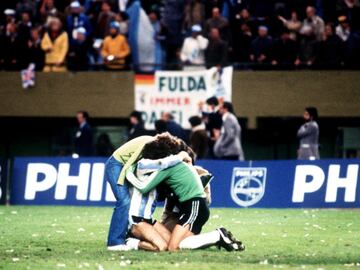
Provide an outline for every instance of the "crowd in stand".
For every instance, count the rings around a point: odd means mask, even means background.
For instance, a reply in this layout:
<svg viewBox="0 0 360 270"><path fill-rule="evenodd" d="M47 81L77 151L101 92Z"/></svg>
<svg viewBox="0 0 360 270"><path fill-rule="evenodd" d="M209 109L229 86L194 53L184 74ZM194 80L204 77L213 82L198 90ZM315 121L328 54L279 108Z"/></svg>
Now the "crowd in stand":
<svg viewBox="0 0 360 270"><path fill-rule="evenodd" d="M180 124L176 122L173 116L169 113L163 113L161 118L155 122L155 130L157 134L168 132L172 135L181 139L189 145L194 151L198 159L215 159L238 160L244 160L244 154L241 142L241 127L235 114L232 103L228 102L221 102L215 97L210 97L201 108L201 114L192 116L188 120L191 127L190 133L184 129ZM152 132L145 129L144 123L141 112L135 111L130 114L130 120L131 128L130 128L128 140L144 135L152 134Z"/></svg>
<svg viewBox="0 0 360 270"><path fill-rule="evenodd" d="M160 44L164 55L163 68L177 68L189 65L193 68L233 64L247 67L268 68L284 67L288 68L303 67L338 68L342 67L357 68L360 64L360 0L198 0L143 0L141 3L155 31L154 39ZM101 68L110 69L123 69L131 66L131 48L128 43L130 18L125 9L136 0L1 0L0 5L0 70L18 70L26 68L30 63L35 63L36 69L47 71L84 70Z"/></svg>

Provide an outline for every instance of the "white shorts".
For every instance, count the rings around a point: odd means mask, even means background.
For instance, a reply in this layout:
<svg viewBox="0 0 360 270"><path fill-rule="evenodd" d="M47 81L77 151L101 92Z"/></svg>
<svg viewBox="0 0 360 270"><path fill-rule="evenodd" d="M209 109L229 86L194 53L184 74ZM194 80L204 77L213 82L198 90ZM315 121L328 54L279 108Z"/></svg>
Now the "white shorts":
<svg viewBox="0 0 360 270"><path fill-rule="evenodd" d="M156 208L157 200L157 193L156 189L153 190L146 194L143 194L135 188L130 188L131 198L129 214L129 227L142 221L150 223L154 222L153 221L153 215Z"/></svg>

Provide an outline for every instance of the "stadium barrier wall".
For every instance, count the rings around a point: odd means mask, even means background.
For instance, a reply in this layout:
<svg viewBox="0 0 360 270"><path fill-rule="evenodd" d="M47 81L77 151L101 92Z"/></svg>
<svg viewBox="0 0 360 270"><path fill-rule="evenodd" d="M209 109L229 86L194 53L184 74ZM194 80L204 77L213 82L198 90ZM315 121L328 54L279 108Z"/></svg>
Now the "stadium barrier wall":
<svg viewBox="0 0 360 270"><path fill-rule="evenodd" d="M317 107L322 117L360 117L360 101L359 88L360 80L359 71L237 71L233 73L232 98L237 115L248 119L249 128L256 128L256 119L260 117L279 117L300 116L306 106L313 105ZM80 109L89 111L92 117L112 118L127 117L134 108L134 72L102 72L92 72L36 73L36 87L26 90L22 89L20 77L18 72L0 72L0 117L73 117L75 112Z"/></svg>
<svg viewBox="0 0 360 270"><path fill-rule="evenodd" d="M248 161L244 162L234 161L204 160L197 163L213 173L215 177L211 183L212 207L234 207L285 208L360 208L359 170L360 158L351 160L287 161ZM75 205L98 206L113 205L114 199L110 187L103 181L106 158L82 158L78 159L66 158L15 158L13 167L10 203L14 205Z"/></svg>

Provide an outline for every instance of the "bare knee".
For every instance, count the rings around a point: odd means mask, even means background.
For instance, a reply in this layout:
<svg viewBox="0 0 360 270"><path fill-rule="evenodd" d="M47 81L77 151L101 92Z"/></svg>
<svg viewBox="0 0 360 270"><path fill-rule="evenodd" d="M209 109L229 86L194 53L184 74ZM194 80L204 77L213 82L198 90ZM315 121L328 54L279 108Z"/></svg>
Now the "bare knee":
<svg viewBox="0 0 360 270"><path fill-rule="evenodd" d="M168 246L165 244L160 244L158 245L157 246L157 247L160 252L163 251L167 251L168 250Z"/></svg>

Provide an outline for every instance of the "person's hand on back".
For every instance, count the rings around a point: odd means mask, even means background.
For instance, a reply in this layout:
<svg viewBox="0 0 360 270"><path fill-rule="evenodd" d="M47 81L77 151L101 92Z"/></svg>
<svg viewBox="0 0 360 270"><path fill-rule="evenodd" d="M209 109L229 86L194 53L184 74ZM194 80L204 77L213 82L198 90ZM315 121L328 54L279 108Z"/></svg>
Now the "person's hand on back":
<svg viewBox="0 0 360 270"><path fill-rule="evenodd" d="M181 152L177 154L180 158L182 160L187 163L191 164L192 163L192 159L187 152L183 151L181 151Z"/></svg>

